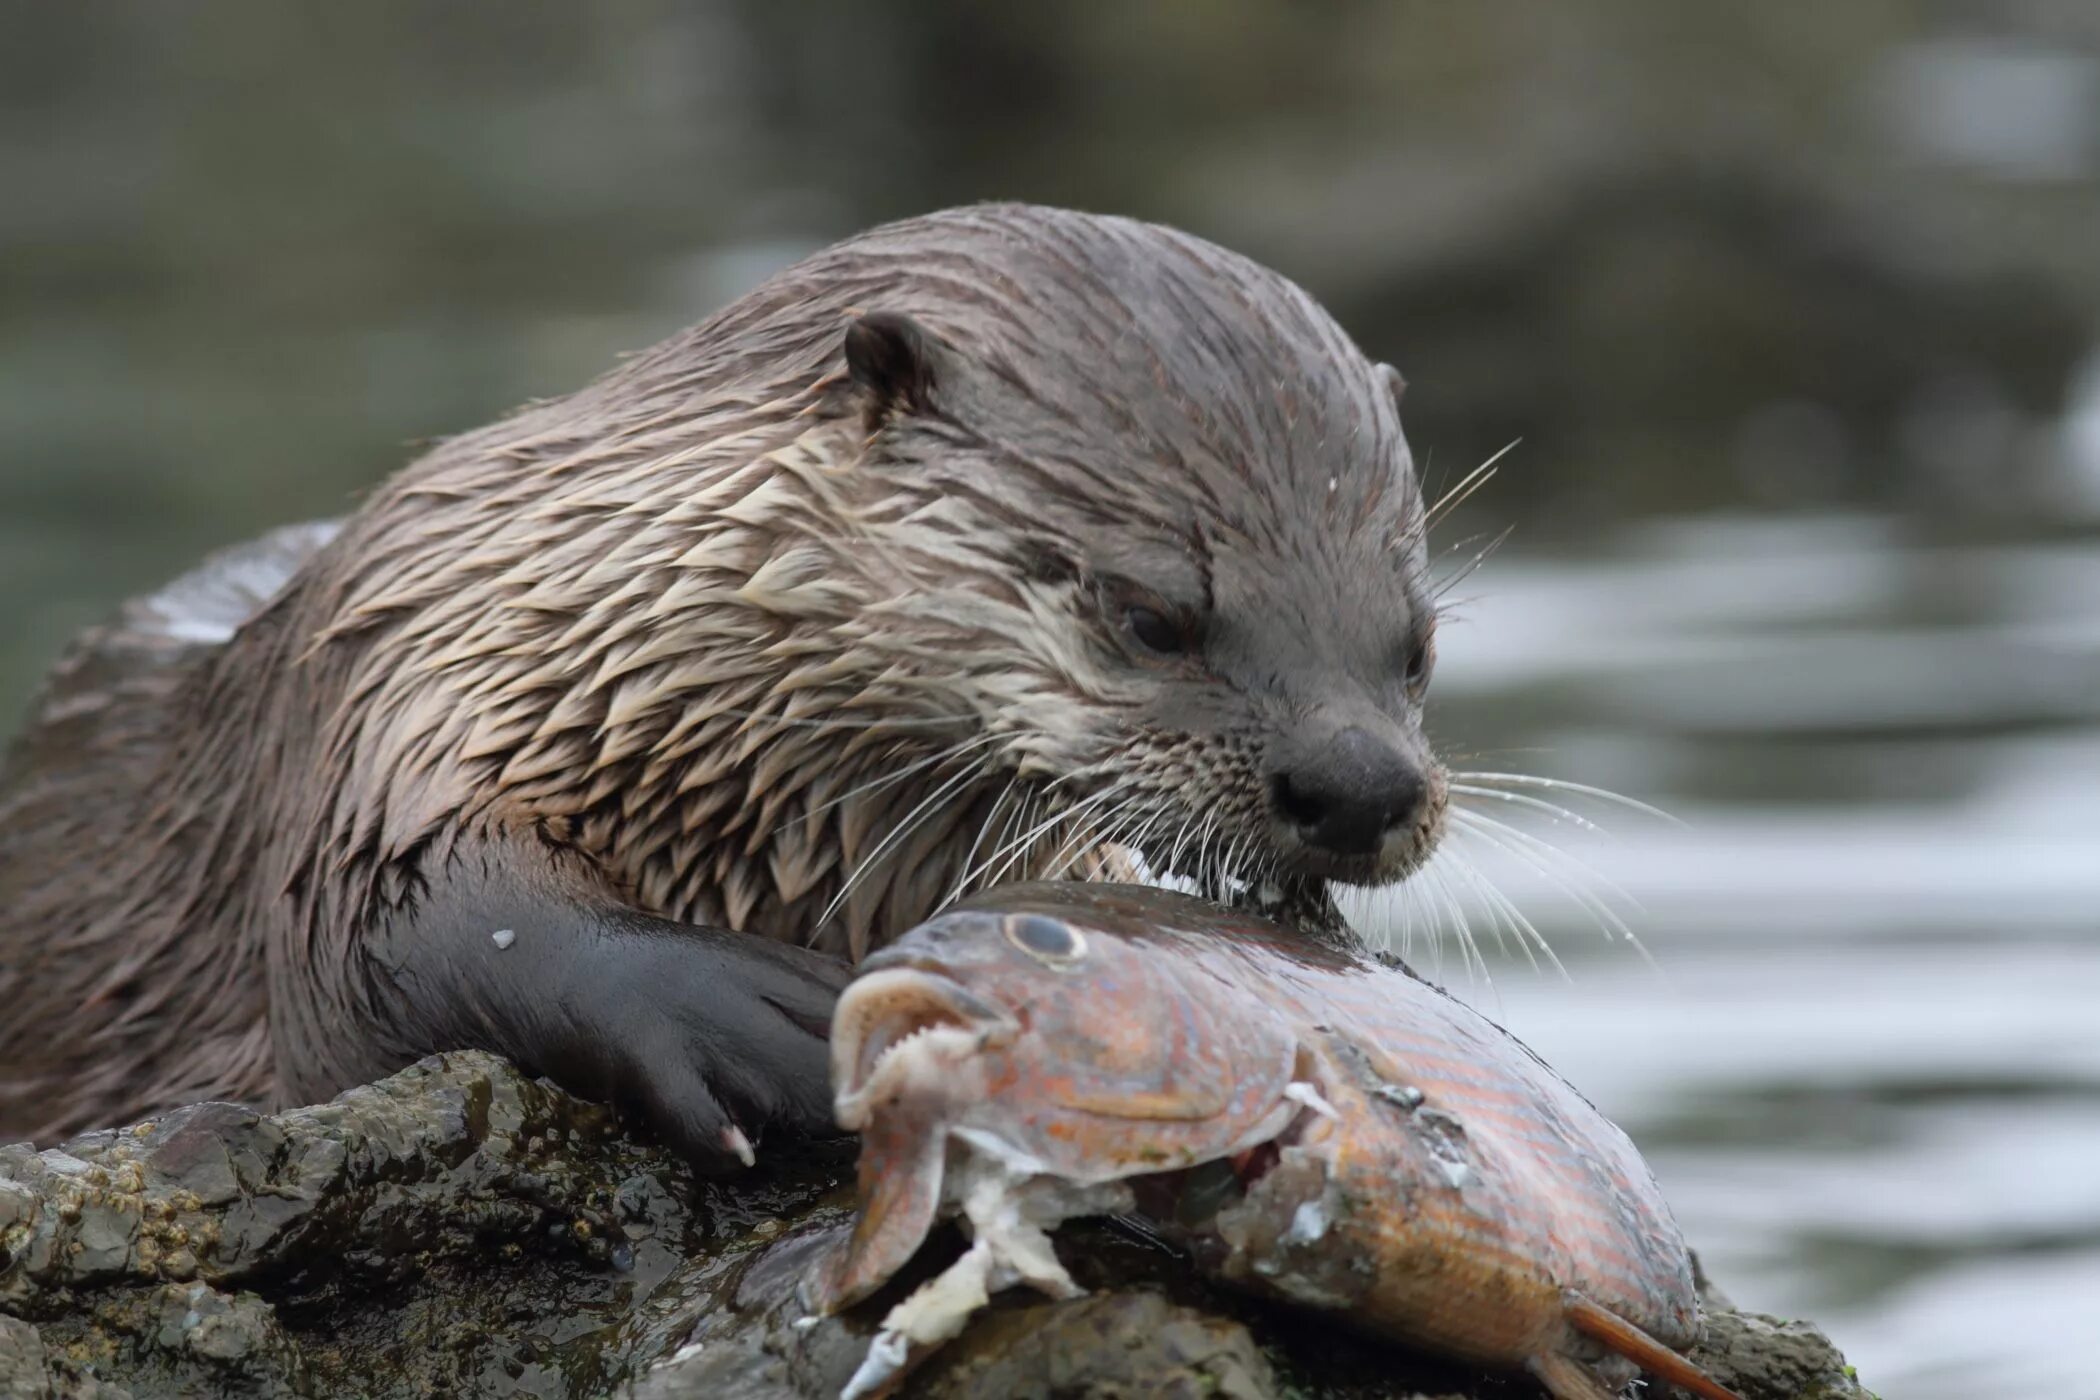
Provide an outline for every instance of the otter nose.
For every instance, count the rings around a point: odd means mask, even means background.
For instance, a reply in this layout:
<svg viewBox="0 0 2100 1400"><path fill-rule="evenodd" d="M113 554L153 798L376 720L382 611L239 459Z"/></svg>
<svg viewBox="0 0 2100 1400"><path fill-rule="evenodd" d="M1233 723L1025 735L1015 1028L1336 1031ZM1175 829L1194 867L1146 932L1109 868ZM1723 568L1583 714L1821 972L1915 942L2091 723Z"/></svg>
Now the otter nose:
<svg viewBox="0 0 2100 1400"><path fill-rule="evenodd" d="M1334 735L1330 741L1288 758L1273 777L1273 805L1308 844L1339 855L1362 855L1377 852L1388 830L1414 822L1427 788L1421 772L1398 752L1363 729L1351 726Z"/></svg>

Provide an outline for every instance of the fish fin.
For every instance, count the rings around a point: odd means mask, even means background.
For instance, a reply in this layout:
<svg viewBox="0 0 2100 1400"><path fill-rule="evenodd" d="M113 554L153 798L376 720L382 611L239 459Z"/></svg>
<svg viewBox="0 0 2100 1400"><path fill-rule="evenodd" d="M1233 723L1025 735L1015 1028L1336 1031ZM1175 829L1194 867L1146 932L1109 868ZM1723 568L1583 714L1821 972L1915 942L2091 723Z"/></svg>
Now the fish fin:
<svg viewBox="0 0 2100 1400"><path fill-rule="evenodd" d="M1584 1364L1572 1358L1557 1354L1545 1354L1531 1358L1526 1364L1527 1368L1555 1400L1617 1400L1617 1394L1608 1387Z"/></svg>
<svg viewBox="0 0 2100 1400"><path fill-rule="evenodd" d="M1714 1380L1687 1358L1652 1337L1632 1323L1575 1292L1564 1293L1564 1317L1573 1328L1600 1343L1613 1352L1641 1366L1644 1370L1705 1400L1742 1400L1736 1393Z"/></svg>

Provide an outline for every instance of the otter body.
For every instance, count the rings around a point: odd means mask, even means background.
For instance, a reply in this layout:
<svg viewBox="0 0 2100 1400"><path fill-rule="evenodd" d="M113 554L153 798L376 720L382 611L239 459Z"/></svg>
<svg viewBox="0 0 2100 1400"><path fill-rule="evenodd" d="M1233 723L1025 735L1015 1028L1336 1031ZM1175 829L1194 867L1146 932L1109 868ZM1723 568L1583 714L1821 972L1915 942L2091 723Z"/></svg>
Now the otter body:
<svg viewBox="0 0 2100 1400"><path fill-rule="evenodd" d="M851 961L970 889L1006 879L1089 876L1119 847L1207 882L1384 883L1414 870L1441 834L1445 785L1419 727L1431 651L1421 499L1397 416L1397 375L1367 361L1309 296L1276 274L1186 234L1131 221L1025 206L979 206L882 227L812 256L701 324L577 393L440 445L340 523L295 528L226 555L81 641L56 670L0 784L0 1138L51 1138L200 1098L309 1102L443 1048L486 1047L586 1094L625 1103L709 1166L745 1159L759 1131L828 1124L824 1028Z"/></svg>

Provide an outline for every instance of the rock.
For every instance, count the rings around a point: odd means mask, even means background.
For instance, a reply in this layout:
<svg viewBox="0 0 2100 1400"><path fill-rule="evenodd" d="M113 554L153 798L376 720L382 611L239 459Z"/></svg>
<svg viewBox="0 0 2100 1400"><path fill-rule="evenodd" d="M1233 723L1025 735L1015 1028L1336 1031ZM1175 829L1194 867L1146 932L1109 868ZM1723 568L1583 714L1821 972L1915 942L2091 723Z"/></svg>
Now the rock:
<svg viewBox="0 0 2100 1400"><path fill-rule="evenodd" d="M1726 1310L1711 1317L1700 1355L1701 1363L1716 1379L1738 1390L1745 1400L1828 1400L1867 1395L1835 1346L1821 1331L1805 1321L1785 1322L1760 1314Z"/></svg>
<svg viewBox="0 0 2100 1400"><path fill-rule="evenodd" d="M938 1264L930 1260L845 1317L807 1322L797 1287L852 1216L850 1143L762 1153L762 1173L739 1185L700 1180L668 1153L626 1135L612 1116L479 1052L437 1056L322 1105L268 1116L224 1104L198 1104L126 1129L88 1134L56 1149L0 1148L0 1400L461 1394L760 1400L833 1396L858 1364L883 1309ZM1090 1294L1065 1303L1007 1294L913 1376L911 1393L932 1399L1203 1396L1264 1400L1291 1394L1457 1400L1509 1393L1509 1387L1345 1334L1325 1320L1217 1291L1177 1259L1104 1223L1080 1222L1060 1234L1061 1250ZM1862 1396L1839 1355L1814 1328L1732 1311L1718 1300L1702 1362L1752 1400Z"/></svg>
<svg viewBox="0 0 2100 1400"><path fill-rule="evenodd" d="M36 1329L27 1322L0 1314L0 1400L47 1400L51 1393L46 1353L42 1340Z"/></svg>

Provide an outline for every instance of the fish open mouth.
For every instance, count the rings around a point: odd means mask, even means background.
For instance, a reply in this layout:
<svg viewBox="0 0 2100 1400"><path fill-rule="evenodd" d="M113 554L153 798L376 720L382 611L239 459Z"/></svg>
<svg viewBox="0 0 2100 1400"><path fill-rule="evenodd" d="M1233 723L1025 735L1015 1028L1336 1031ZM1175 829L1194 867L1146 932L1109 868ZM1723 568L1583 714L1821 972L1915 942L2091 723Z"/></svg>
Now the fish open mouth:
<svg viewBox="0 0 2100 1400"><path fill-rule="evenodd" d="M872 1105L911 1094L934 1095L954 1091L953 1071L981 1051L1010 1042L1019 1025L1009 1013L969 991L939 972L905 965L866 972L847 987L835 1010L831 1040L836 1115L841 1126L853 1131L864 1127Z"/></svg>

